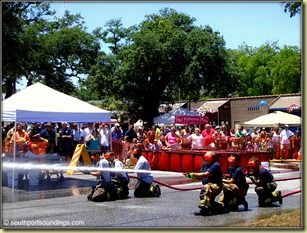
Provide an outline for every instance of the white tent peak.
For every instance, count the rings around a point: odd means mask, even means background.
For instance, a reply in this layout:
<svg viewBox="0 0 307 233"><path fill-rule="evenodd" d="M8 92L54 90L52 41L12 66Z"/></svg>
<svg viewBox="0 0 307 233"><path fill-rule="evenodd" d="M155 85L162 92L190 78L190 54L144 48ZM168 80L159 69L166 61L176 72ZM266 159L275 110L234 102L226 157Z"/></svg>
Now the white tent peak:
<svg viewBox="0 0 307 233"><path fill-rule="evenodd" d="M243 126L246 127L256 126L259 127L282 127L287 124L291 127L300 127L301 125L301 117L291 114L280 111L276 111L271 113L264 115L243 123Z"/></svg>
<svg viewBox="0 0 307 233"><path fill-rule="evenodd" d="M36 83L15 94L3 101L3 105L2 120L5 121L47 121L58 122L62 121L85 122L110 122L111 113L109 111L101 109L88 103L53 89L40 83Z"/></svg>

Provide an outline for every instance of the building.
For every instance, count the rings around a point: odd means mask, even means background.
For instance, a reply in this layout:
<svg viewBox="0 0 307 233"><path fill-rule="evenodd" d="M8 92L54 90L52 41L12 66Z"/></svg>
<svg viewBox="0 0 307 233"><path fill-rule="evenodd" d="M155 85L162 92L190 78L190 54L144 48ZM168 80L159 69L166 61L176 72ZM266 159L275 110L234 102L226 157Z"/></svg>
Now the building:
<svg viewBox="0 0 307 233"><path fill-rule="evenodd" d="M218 125L226 125L228 129L233 128L237 129L238 125L243 124L243 122L251 120L255 118L269 113L275 111L282 111L291 113L296 115L301 116L301 110L302 102L300 93L295 94L284 94L276 95L254 96L243 97L227 98L221 98L211 99L194 102L186 102L182 107L190 110L194 110L202 115L209 116L209 123L214 127Z"/></svg>

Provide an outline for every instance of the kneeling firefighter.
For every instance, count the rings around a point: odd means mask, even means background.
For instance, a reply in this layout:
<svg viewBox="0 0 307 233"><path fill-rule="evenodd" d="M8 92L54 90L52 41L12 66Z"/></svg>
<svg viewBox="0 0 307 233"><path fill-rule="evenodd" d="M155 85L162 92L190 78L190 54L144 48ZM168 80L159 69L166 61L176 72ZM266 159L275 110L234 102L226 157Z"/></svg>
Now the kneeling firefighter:
<svg viewBox="0 0 307 233"><path fill-rule="evenodd" d="M229 164L230 166L228 170L227 174L228 179L226 179L226 178L222 180L224 184L223 191L223 195L219 197L219 202L228 210L234 210L234 211L238 210L238 206L242 204L244 205L244 210L248 211L248 204L245 199L245 197L249 188L249 185L247 184L245 174L243 170L240 166L240 156L238 155L231 155L228 159Z"/></svg>
<svg viewBox="0 0 307 233"><path fill-rule="evenodd" d="M261 165L259 163L258 158L254 157L253 157L249 160L248 165L251 169L252 167L252 175L248 176L255 185L256 185L255 190L258 196L258 203L260 207L272 206L272 202L273 203L278 201L280 205L282 204L282 200L281 191L275 191L277 187L277 183L274 180L272 173Z"/></svg>
<svg viewBox="0 0 307 233"><path fill-rule="evenodd" d="M91 171L90 174L94 176L99 177L99 181L97 185L92 188L88 194L87 198L92 201L99 202L114 200L117 198L115 196L111 196L111 185L111 173L108 169L110 168L110 164L108 159L110 159L110 155L109 154L105 154L103 158L100 159L98 166L98 168L103 169L101 170L95 171ZM102 170L105 168L107 170Z"/></svg>
<svg viewBox="0 0 307 233"><path fill-rule="evenodd" d="M194 179L202 179L203 188L202 189L200 195L200 201L199 208L203 211L211 211L213 208L214 201L216 196L220 194L223 189L221 164L217 161L216 154L213 152L207 152L204 156L204 161L201 168L199 173L195 173L191 172L187 173L183 173L185 176Z"/></svg>
<svg viewBox="0 0 307 233"><path fill-rule="evenodd" d="M113 152L109 152L110 158L109 156L110 167L115 169L117 171L111 172L111 190L115 192L114 194L116 197L116 199L127 199L129 194L129 189L128 185L130 180L129 177L126 172L120 170L124 169L124 165L120 160L116 159L115 158Z"/></svg>
<svg viewBox="0 0 307 233"><path fill-rule="evenodd" d="M132 151L132 155L131 160L135 159L137 160L136 164L134 168L136 170L148 170L148 172L137 172L138 180L138 182L135 189L134 194L135 197L158 197L161 195L161 191L159 186L158 185L154 185L152 184L153 180L153 177L150 172L150 166L146 158L142 156L142 150L140 149L135 149Z"/></svg>

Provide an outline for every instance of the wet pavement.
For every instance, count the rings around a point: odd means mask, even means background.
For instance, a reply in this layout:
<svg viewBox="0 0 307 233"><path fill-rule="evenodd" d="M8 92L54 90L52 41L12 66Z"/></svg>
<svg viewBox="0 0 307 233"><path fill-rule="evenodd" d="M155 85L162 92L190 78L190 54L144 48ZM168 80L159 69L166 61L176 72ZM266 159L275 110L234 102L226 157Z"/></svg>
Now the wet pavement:
<svg viewBox="0 0 307 233"><path fill-rule="evenodd" d="M249 204L249 211L230 212L226 214L209 216L196 216L195 212L199 211L198 206L200 189L185 191L176 190L160 185L162 194L160 198L134 198L133 195L136 179L132 178L129 185L130 194L128 199L101 203L89 202L86 197L87 190L98 182L95 177L77 172L73 175L64 175L64 179L60 181L55 174L50 180L43 179L37 186L29 186L28 181L24 179L19 183L19 187L14 188L14 193L11 187L2 186L2 222L4 228L18 227L23 228L31 227L62 228L87 228L91 227L100 228L124 229L131 228L148 228L161 229L168 228L187 229L191 228L220 229L229 227L230 223L250 221L274 214L294 209L302 208L301 193L290 195L284 198L284 203L280 207L278 203L275 207L263 208L258 207L257 197L252 184L246 198ZM178 188L201 187L200 181L192 182L180 173L175 174L154 174L156 180ZM270 168L276 179L281 178L297 177L301 175L298 164L289 165L271 164ZM285 193L300 189L302 186L301 179L278 182L278 189Z"/></svg>

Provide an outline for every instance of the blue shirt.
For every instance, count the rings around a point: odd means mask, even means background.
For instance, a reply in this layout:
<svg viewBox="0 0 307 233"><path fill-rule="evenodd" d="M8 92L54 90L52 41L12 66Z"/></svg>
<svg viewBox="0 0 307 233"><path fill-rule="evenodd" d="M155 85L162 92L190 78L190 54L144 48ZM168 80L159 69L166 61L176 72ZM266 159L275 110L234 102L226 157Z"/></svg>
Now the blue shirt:
<svg viewBox="0 0 307 233"><path fill-rule="evenodd" d="M240 188L246 187L246 180L245 175L243 169L239 166L233 169L232 167L229 167L228 172L229 175L230 173L230 178L233 178L235 180L235 184Z"/></svg>
<svg viewBox="0 0 307 233"><path fill-rule="evenodd" d="M268 183L271 183L274 179L273 175L266 168L262 167L259 171L254 171L253 173L254 177L258 179L258 180L262 180L262 182L261 186L266 188Z"/></svg>
<svg viewBox="0 0 307 233"><path fill-rule="evenodd" d="M222 182L222 171L220 163L216 162L210 165L206 162L204 162L201 167L200 172L208 172L213 175L205 178L202 178L202 183L205 184L210 183L217 183L215 184Z"/></svg>

